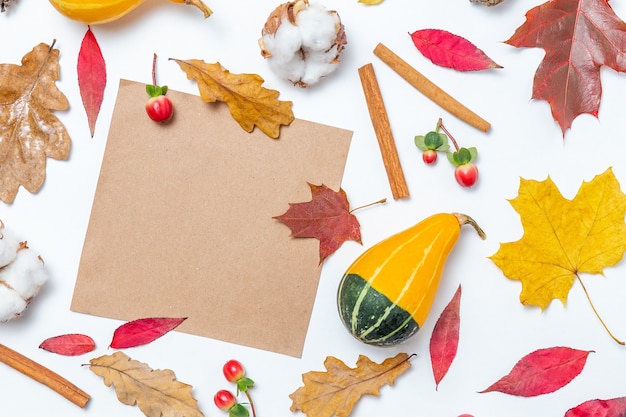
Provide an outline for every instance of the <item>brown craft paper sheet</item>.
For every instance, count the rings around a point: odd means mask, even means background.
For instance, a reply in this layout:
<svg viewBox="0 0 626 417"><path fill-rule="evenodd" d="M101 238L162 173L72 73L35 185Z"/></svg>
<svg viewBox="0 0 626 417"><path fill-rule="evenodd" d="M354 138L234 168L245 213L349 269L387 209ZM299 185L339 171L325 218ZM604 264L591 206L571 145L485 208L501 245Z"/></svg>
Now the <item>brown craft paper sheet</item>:
<svg viewBox="0 0 626 417"><path fill-rule="evenodd" d="M85 240L71 306L73 311L127 321L147 317L189 317L177 330L184 332L297 357L301 356L320 277L319 242L315 239L295 239L285 225L272 218L285 212L289 203L309 201L312 197L307 182L339 189L352 135L350 131L296 119L289 127L282 127L280 139L271 139L257 129L248 134L234 121L224 103L205 103L197 96L168 90L176 112L171 124L159 125L149 120L144 110L146 99L145 84L121 80Z"/></svg>

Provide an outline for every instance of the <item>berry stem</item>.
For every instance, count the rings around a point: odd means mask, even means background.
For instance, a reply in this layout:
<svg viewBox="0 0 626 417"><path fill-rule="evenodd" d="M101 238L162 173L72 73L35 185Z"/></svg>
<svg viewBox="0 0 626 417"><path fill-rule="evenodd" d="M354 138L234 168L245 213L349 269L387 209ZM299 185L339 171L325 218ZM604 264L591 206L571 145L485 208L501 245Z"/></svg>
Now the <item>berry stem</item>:
<svg viewBox="0 0 626 417"><path fill-rule="evenodd" d="M252 413L252 417L256 417L255 409L254 404L248 390L246 390L245 393L249 403Z"/></svg>
<svg viewBox="0 0 626 417"><path fill-rule="evenodd" d="M454 138L450 133L444 126L441 118L440 117L437 124L437 128L441 128L444 132L450 139L452 141L457 152L459 151L459 147L458 144Z"/></svg>
<svg viewBox="0 0 626 417"><path fill-rule="evenodd" d="M156 86L157 86L156 77L156 66L157 54L155 53L154 52L153 57L152 73L152 77L153 85Z"/></svg>

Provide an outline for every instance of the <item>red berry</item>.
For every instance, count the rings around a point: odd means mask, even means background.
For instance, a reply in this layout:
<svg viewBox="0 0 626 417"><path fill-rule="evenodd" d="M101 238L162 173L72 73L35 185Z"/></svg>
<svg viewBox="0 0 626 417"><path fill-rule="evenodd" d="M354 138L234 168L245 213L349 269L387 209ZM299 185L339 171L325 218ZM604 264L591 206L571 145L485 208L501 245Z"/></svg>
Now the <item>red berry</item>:
<svg viewBox="0 0 626 417"><path fill-rule="evenodd" d="M233 406L237 404L237 401L234 395L230 391L224 390L220 390L215 394L214 399L215 405L221 410L226 411L230 410Z"/></svg>
<svg viewBox="0 0 626 417"><path fill-rule="evenodd" d="M235 360L229 360L223 367L223 373L227 381L231 382L235 382L241 379L245 375L245 371L242 365L239 361Z"/></svg>
<svg viewBox="0 0 626 417"><path fill-rule="evenodd" d="M455 177L457 181L461 186L465 187L469 187L473 186L476 182L478 178L478 170L476 166L472 163L468 163L458 166L455 170Z"/></svg>
<svg viewBox="0 0 626 417"><path fill-rule="evenodd" d="M422 155L423 162L430 165L436 162L438 156L436 151L431 149L424 151Z"/></svg>
<svg viewBox="0 0 626 417"><path fill-rule="evenodd" d="M160 96L151 97L146 104L145 108L148 115L151 119L159 123L163 123L167 122L172 118L173 114L173 107L172 103L170 99L164 95L158 95Z"/></svg>

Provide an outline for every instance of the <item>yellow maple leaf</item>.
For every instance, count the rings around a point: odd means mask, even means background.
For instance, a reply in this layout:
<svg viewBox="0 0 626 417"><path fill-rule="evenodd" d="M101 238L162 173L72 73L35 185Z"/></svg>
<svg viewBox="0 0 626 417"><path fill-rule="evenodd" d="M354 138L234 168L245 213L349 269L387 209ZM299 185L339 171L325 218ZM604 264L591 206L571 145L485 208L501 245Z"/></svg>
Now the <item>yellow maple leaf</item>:
<svg viewBox="0 0 626 417"><path fill-rule="evenodd" d="M31 193L38 191L44 181L46 172L46 161L48 157L64 161L69 156L70 138L62 122L53 114L51 110L65 110L69 108L68 100L55 84L59 77L58 50L41 42L22 58L22 65L0 64L0 199L6 203L13 201L21 184Z"/></svg>
<svg viewBox="0 0 626 417"><path fill-rule="evenodd" d="M279 137L280 125L288 125L295 119L292 110L292 102L278 100L279 92L263 87L263 78L255 74L232 74L219 63L210 64L200 60L183 60L173 59L187 75L188 79L196 81L198 86L201 98L206 102L224 101L228 106L232 116L246 132L251 132L256 126L268 136L275 139Z"/></svg>
<svg viewBox="0 0 626 417"><path fill-rule="evenodd" d="M499 250L490 258L509 279L522 281L521 304L539 306L543 311L555 298L565 303L575 280L579 281L588 298L588 294L580 277L581 273L602 274L605 267L613 266L621 260L626 249L626 225L624 221L626 210L626 198L611 168L588 182L583 182L576 195L572 200L565 199L549 176L545 181L521 180L517 197L509 202L520 215L524 233L519 241L500 244Z"/></svg>
<svg viewBox="0 0 626 417"><path fill-rule="evenodd" d="M373 362L365 356L360 355L357 361L356 368L350 368L337 358L330 356L326 358L324 365L327 370L326 372L313 371L303 374L302 379L305 384L289 396L292 400L292 405L290 409L293 413L298 410L303 412L309 417L330 417L334 415L338 417L348 417L357 401L365 394L379 395L379 388L385 384L393 385L396 378L412 367L409 361L410 356L405 353L400 353L394 357L387 359L380 364Z"/></svg>
<svg viewBox="0 0 626 417"><path fill-rule="evenodd" d="M381 3L385 0L360 0L357 2L367 5L376 5Z"/></svg>
<svg viewBox="0 0 626 417"><path fill-rule="evenodd" d="M198 408L196 399L191 394L192 386L177 381L174 374L171 370L153 370L146 364L133 360L122 352L117 352L111 355L106 355L90 360L90 370L103 378L106 386L114 386L119 401L127 405L137 405L147 417L204 417Z"/></svg>

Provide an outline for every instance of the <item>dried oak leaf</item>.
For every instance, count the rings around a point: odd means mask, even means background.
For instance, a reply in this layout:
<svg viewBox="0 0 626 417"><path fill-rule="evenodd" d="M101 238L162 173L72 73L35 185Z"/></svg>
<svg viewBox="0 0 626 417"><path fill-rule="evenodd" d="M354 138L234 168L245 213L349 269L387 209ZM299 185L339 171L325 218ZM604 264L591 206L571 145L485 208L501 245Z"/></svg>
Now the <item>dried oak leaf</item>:
<svg viewBox="0 0 626 417"><path fill-rule="evenodd" d="M198 86L201 98L206 102L224 101L228 106L232 116L246 132L252 132L255 125L268 136L275 139L279 137L280 125L289 125L294 119L291 101L278 101L279 92L263 87L263 78L255 74L232 74L218 62L212 64L199 60L185 60L173 59L187 75L188 79L196 81Z"/></svg>
<svg viewBox="0 0 626 417"><path fill-rule="evenodd" d="M65 110L69 108L68 100L54 82L59 79L59 50L51 46L41 43L23 57L20 65L8 64L0 64L0 199L6 203L10 203L14 200L20 185L32 193L38 191L45 178L47 157L59 160L68 159L71 140L63 124L51 110Z"/></svg>
<svg viewBox="0 0 626 417"><path fill-rule="evenodd" d="M572 285L576 279L584 286L580 277L581 273L602 274L605 267L612 266L621 260L626 249L626 225L623 220L626 213L626 196L622 192L611 168L589 182L584 182L572 200L564 198L550 177L543 181L521 180L518 195L510 203L520 215L524 233L521 239L515 242L501 243L498 252L489 257L509 279L522 281L521 304L539 306L543 311L554 298L565 304Z"/></svg>
<svg viewBox="0 0 626 417"><path fill-rule="evenodd" d="M506 43L516 47L535 47L544 49L546 53L535 74L532 98L545 100L550 104L553 117L559 124L564 134L578 115L585 113L597 116L600 103L602 90L600 72L601 66L607 66L621 72L626 72L626 64L623 57L626 52L626 24L614 12L607 0L551 0L529 10L526 15L526 22L520 26Z"/></svg>
<svg viewBox="0 0 626 417"><path fill-rule="evenodd" d="M114 386L119 401L127 405L137 405L142 412L148 417L204 417L197 405L197 401L191 393L192 386L177 381L174 373L170 370L153 370L146 364L133 360L120 351L110 355L106 355L90 360L90 370L103 378L106 386Z"/></svg>
<svg viewBox="0 0 626 417"><path fill-rule="evenodd" d="M323 184L318 186L310 183L312 198L309 202L289 204L289 209L283 214L274 218L285 224L291 229L293 237L302 238L317 238L320 242L320 264L327 257L333 253L347 240L353 240L361 243L360 225L357 218L351 212L345 191L341 189L336 192Z"/></svg>
<svg viewBox="0 0 626 417"><path fill-rule="evenodd" d="M397 377L404 373L411 367L409 354L399 353L395 357L386 359L380 364L371 361L368 357L360 355L357 361L356 368L350 368L337 358L330 356L326 358L324 364L326 372L313 371L303 374L302 378L304 385L288 396L292 399L291 412L300 410L309 417L329 417L334 415L338 417L348 417L357 401L365 394L379 396L379 388L385 384L392 385Z"/></svg>

